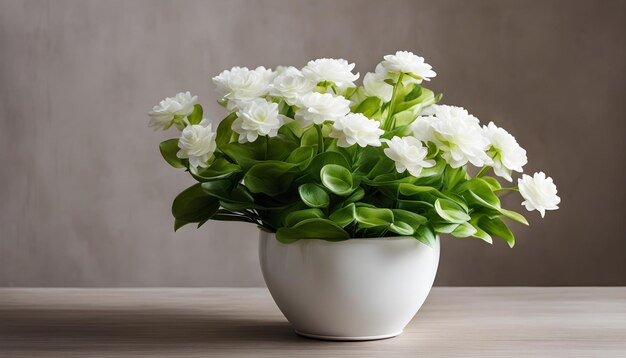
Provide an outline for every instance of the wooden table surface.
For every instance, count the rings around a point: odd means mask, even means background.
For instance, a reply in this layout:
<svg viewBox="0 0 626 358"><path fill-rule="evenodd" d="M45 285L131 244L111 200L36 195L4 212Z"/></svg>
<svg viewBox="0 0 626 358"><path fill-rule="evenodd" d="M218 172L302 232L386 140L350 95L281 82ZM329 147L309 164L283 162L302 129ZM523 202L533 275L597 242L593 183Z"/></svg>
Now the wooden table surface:
<svg viewBox="0 0 626 358"><path fill-rule="evenodd" d="M181 357L191 356L240 357L538 357L626 357L626 288L435 288L420 311L401 336L386 340L363 342L324 342L300 337L294 334L265 288L151 289L33 289L11 288L0 289L0 357L118 357L122 356Z"/></svg>

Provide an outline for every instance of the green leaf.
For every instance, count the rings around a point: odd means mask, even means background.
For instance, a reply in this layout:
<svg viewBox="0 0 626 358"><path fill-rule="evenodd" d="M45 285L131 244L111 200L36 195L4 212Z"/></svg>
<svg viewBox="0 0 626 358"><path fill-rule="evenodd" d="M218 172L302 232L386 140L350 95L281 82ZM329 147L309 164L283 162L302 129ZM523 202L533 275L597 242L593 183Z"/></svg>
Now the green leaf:
<svg viewBox="0 0 626 358"><path fill-rule="evenodd" d="M367 117L372 118L380 109L382 102L381 98L375 97L368 97L358 105L354 111L354 113L361 113Z"/></svg>
<svg viewBox="0 0 626 358"><path fill-rule="evenodd" d="M500 209L500 213L507 218L517 222L528 226L529 224L526 218L521 214L514 211L509 210L501 208Z"/></svg>
<svg viewBox="0 0 626 358"><path fill-rule="evenodd" d="M386 156L381 148L369 146L359 150L358 157L355 166L355 174L365 178L375 178L380 175L385 174L394 173L394 180L395 178L395 163Z"/></svg>
<svg viewBox="0 0 626 358"><path fill-rule="evenodd" d="M366 148L359 149L357 159L355 165L355 172L368 177L374 177L375 175L370 176L368 175L372 169L381 159L384 155L379 149L369 146L364 147Z"/></svg>
<svg viewBox="0 0 626 358"><path fill-rule="evenodd" d="M348 204L349 203L353 203L359 201L364 198L365 194L365 192L363 188L360 187L358 188L344 200L344 203Z"/></svg>
<svg viewBox="0 0 626 358"><path fill-rule="evenodd" d="M329 217L329 219L336 223L343 228L344 227L350 224L355 220L356 216L356 208L354 203L350 203L350 204L333 212Z"/></svg>
<svg viewBox="0 0 626 358"><path fill-rule="evenodd" d="M434 232L430 227L423 225L418 228L415 233L414 236L417 240L430 247L433 247L437 239L437 238Z"/></svg>
<svg viewBox="0 0 626 358"><path fill-rule="evenodd" d="M491 189L495 191L496 190L501 189L501 185L497 179L493 177L486 176L481 178L491 187Z"/></svg>
<svg viewBox="0 0 626 358"><path fill-rule="evenodd" d="M193 111L187 118L191 125L194 125L198 124L202 121L203 117L203 109L201 105L195 103Z"/></svg>
<svg viewBox="0 0 626 358"><path fill-rule="evenodd" d="M191 173L194 178L199 181L215 180L229 177L237 173L241 172L241 166L231 163L223 157L216 157L212 164L207 168L199 168L198 173Z"/></svg>
<svg viewBox="0 0 626 358"><path fill-rule="evenodd" d="M500 209L500 201L493 191L491 186L487 182L482 179L478 178L474 178L462 184L458 187L459 192L466 192L470 195L465 195L466 198L471 202L484 206L491 208Z"/></svg>
<svg viewBox="0 0 626 358"><path fill-rule="evenodd" d="M470 219L470 223L476 230L476 234L475 232L472 236L480 239L491 244L493 243L493 240L491 236L485 231L478 226L478 221L485 215L473 215L471 221Z"/></svg>
<svg viewBox="0 0 626 358"><path fill-rule="evenodd" d="M313 218L302 221L291 228L284 227L277 229L276 236L279 241L283 243L289 243L294 242L300 239L320 239L328 241L340 241L349 239L349 234L334 222L327 219L319 218Z"/></svg>
<svg viewBox="0 0 626 358"><path fill-rule="evenodd" d="M347 88L343 94L344 97L347 98L351 98L352 95L355 94L358 88L356 87L350 87L352 88Z"/></svg>
<svg viewBox="0 0 626 358"><path fill-rule="evenodd" d="M427 186L431 186L439 188L442 184L443 180L444 171L447 165L443 158L436 161L435 166L428 168L424 168L420 174L420 177L413 183L417 185Z"/></svg>
<svg viewBox="0 0 626 358"><path fill-rule="evenodd" d="M298 190L300 197L305 204L310 207L317 208L328 207L330 200L328 193L321 187L314 183L306 183L299 186Z"/></svg>
<svg viewBox="0 0 626 358"><path fill-rule="evenodd" d="M175 230L188 223L195 223L204 221L210 218L216 213L220 206L219 200L205 193L200 184L198 183L182 191L174 200L172 206L172 213L175 219Z"/></svg>
<svg viewBox="0 0 626 358"><path fill-rule="evenodd" d="M332 138L325 138L325 152L336 152L342 155L346 161L346 162L351 163L353 159L352 159L354 154L357 150L358 146L353 146L346 148L340 147L337 145L337 141ZM332 126L324 125L324 128L329 128L332 132ZM326 131L326 129L323 130Z"/></svg>
<svg viewBox="0 0 626 358"><path fill-rule="evenodd" d="M445 199L436 199L434 206L436 211L439 216L448 222L453 223L460 224L470 220L470 216L463 210L462 206L455 202L451 200Z"/></svg>
<svg viewBox="0 0 626 358"><path fill-rule="evenodd" d="M245 175L243 179L245 184L252 193L263 193L271 196L280 194L288 190L292 180L293 180L293 175L289 171L295 166L293 164L275 161L265 161L256 164L251 167Z"/></svg>
<svg viewBox="0 0 626 358"><path fill-rule="evenodd" d="M477 233L477 229L472 226L469 222L465 222L460 224L451 232L451 235L460 238L468 237L473 235Z"/></svg>
<svg viewBox="0 0 626 358"><path fill-rule="evenodd" d="M434 205L426 201L415 200L411 200L399 199L397 201L399 209L407 210L413 212L426 212L430 210L430 209L434 209Z"/></svg>
<svg viewBox="0 0 626 358"><path fill-rule="evenodd" d="M217 128L216 133L216 142L217 148L221 150L225 145L229 144L233 136L232 123L237 119L237 115L235 113L231 113L220 122Z"/></svg>
<svg viewBox="0 0 626 358"><path fill-rule="evenodd" d="M469 213L470 210L469 207L465 201L465 199L461 196L454 193L447 193L447 194L444 199L448 199L454 201L457 205L461 206L464 211L464 212Z"/></svg>
<svg viewBox="0 0 626 358"><path fill-rule="evenodd" d="M200 184L203 191L207 194L218 199L223 200L231 200L230 192L231 192L233 185L230 180L224 179L218 180L205 182Z"/></svg>
<svg viewBox="0 0 626 358"><path fill-rule="evenodd" d="M442 196L442 194L436 189L432 187L428 186L420 186L408 183L400 183L398 188L399 194L406 196L412 196L424 193L431 193L437 196Z"/></svg>
<svg viewBox="0 0 626 358"><path fill-rule="evenodd" d="M175 232L182 227L190 223L177 219L175 219L174 222L174 230Z"/></svg>
<svg viewBox="0 0 626 358"><path fill-rule="evenodd" d="M299 148L299 143L282 134L278 134L277 136L269 138L265 137L260 137L257 141L267 142L267 150L264 159L269 160L276 160L281 161L285 160L291 153Z"/></svg>
<svg viewBox="0 0 626 358"><path fill-rule="evenodd" d="M461 167L457 168L453 168L449 166L447 166L444 172L444 185L447 190L452 190L458 185L466 181L467 179L467 173L465 168Z"/></svg>
<svg viewBox="0 0 626 358"><path fill-rule="evenodd" d="M302 170L306 169L310 164L316 152L316 147L310 146L306 146L304 147L300 147L292 151L286 160L286 162L290 163L295 164Z"/></svg>
<svg viewBox="0 0 626 358"><path fill-rule="evenodd" d="M410 211L405 210L401 209L391 209L393 213L394 219L394 223L401 221L407 223L416 230L420 225L427 223L428 219L423 216Z"/></svg>
<svg viewBox="0 0 626 358"><path fill-rule="evenodd" d="M413 122L414 118L412 111L404 111L394 115L392 119L395 123L395 128L386 132L380 137L386 139L390 139L394 137L394 136L403 137L412 135L412 130L409 124Z"/></svg>
<svg viewBox="0 0 626 358"><path fill-rule="evenodd" d="M336 164L346 168L350 170L350 166L346 158L341 153L331 151L318 154L313 159L310 165L309 169L313 177L320 178L320 174L321 170L325 165L332 164Z"/></svg>
<svg viewBox="0 0 626 358"><path fill-rule="evenodd" d="M434 159L437 155L439 153L439 149L438 146L431 142L427 142L428 153L426 158L429 159Z"/></svg>
<svg viewBox="0 0 626 358"><path fill-rule="evenodd" d="M284 99L280 99L278 105L278 111L280 115L285 115L286 117L289 111L290 113L290 110L291 106L286 103Z"/></svg>
<svg viewBox="0 0 626 358"><path fill-rule="evenodd" d="M436 103L436 98L433 92L430 90L422 87L417 90L419 86L418 84L414 84L415 87L404 97L404 101L401 102L396 105L396 112L401 112L415 106L419 106L421 112L421 109ZM411 88L407 85L407 89Z"/></svg>
<svg viewBox="0 0 626 358"><path fill-rule="evenodd" d="M502 215L521 224L528 225L528 222L524 216L516 212L501 208L500 200L494 192L493 194L493 187L483 178L475 178L463 183L458 189L466 192L464 195L467 200L472 204L476 204L496 211Z"/></svg>
<svg viewBox="0 0 626 358"><path fill-rule="evenodd" d="M424 108L434 103L434 97L431 91L418 85L418 84L413 83L406 86L400 85L398 93L401 95L396 98L394 110L393 121L396 127L404 127L410 125L420 114Z"/></svg>
<svg viewBox="0 0 626 358"><path fill-rule="evenodd" d="M208 194L220 200L221 207L233 211L239 211L239 210L256 208L257 206L254 201L254 199L247 189L247 188L240 184L236 184L234 188L232 187L234 183L230 180L217 180L213 181L203 182L201 185L203 190Z"/></svg>
<svg viewBox="0 0 626 358"><path fill-rule="evenodd" d="M243 202L220 200L220 207L226 210L235 212L248 209L252 209L256 208L254 203Z"/></svg>
<svg viewBox="0 0 626 358"><path fill-rule="evenodd" d="M405 95L404 100L406 102L408 102L413 100L419 97L422 93L422 88L420 85L416 84L415 85L411 91L407 94Z"/></svg>
<svg viewBox="0 0 626 358"><path fill-rule="evenodd" d="M295 140L301 138L303 133L303 129L298 121L289 121L282 126L281 127L278 132L280 134L284 134L290 138Z"/></svg>
<svg viewBox="0 0 626 358"><path fill-rule="evenodd" d="M461 224L455 223L448 223L444 221L440 221L442 222L433 222L433 227L435 231L435 232L440 233L446 234L450 234Z"/></svg>
<svg viewBox="0 0 626 358"><path fill-rule="evenodd" d="M318 130L315 126L311 126L311 127L305 130L304 131L301 138L301 142L300 144L302 147L307 146L313 146L317 148L319 144L319 137Z"/></svg>
<svg viewBox="0 0 626 358"><path fill-rule="evenodd" d="M324 213L320 209L314 208L307 209L294 211L288 214L285 219L285 226L290 227L296 226L299 223L305 220L316 218L325 218Z"/></svg>
<svg viewBox="0 0 626 358"><path fill-rule="evenodd" d="M410 109L397 113L393 115L393 118L396 128L390 132L393 132L393 135L384 137L390 138L396 135L400 137L410 135L411 129L409 125L415 121L421 111L421 107L419 112L414 110L417 106Z"/></svg>
<svg viewBox="0 0 626 358"><path fill-rule="evenodd" d="M160 143L159 147L161 154L167 163L176 168L185 168L186 166L180 158L176 155L179 150L178 143L180 139L171 139L164 141Z"/></svg>
<svg viewBox="0 0 626 358"><path fill-rule="evenodd" d="M234 221L250 223L258 224L258 222L251 217L238 213L226 210L220 209L210 220L225 221ZM204 223L202 222L198 224L198 228Z"/></svg>
<svg viewBox="0 0 626 358"><path fill-rule="evenodd" d="M395 108L398 108L400 104L405 102L405 98L415 87L420 85L413 83L408 83L405 85L404 81L399 81L393 86L396 86L396 96L392 99L394 103ZM399 112L401 111L396 109L395 112Z"/></svg>
<svg viewBox="0 0 626 358"><path fill-rule="evenodd" d="M350 194L353 190L353 182L352 175L349 170L342 166L335 164L327 164L320 170L320 177L323 185L335 194L343 196Z"/></svg>
<svg viewBox="0 0 626 358"><path fill-rule="evenodd" d="M390 209L384 208L356 207L355 212L356 216L356 220L361 228L368 228L380 226L388 226L392 224L394 220L393 212Z"/></svg>
<svg viewBox="0 0 626 358"><path fill-rule="evenodd" d="M393 173L395 177L395 163L387 157L384 157L379 157L379 159L376 163L370 170L367 174L368 177L372 177L377 178L385 174Z"/></svg>
<svg viewBox="0 0 626 358"><path fill-rule="evenodd" d="M511 248L515 245L515 239L513 234L503 221L497 218L493 218L491 219L486 216L482 216L478 221L478 227L485 231L488 234L502 238L506 241Z"/></svg>
<svg viewBox="0 0 626 358"><path fill-rule="evenodd" d="M221 148L223 153L226 155L239 165L245 170L248 170L250 167L259 162L265 160L266 150L266 144L264 140L258 140L254 142L242 143L235 142L225 145Z"/></svg>
<svg viewBox="0 0 626 358"><path fill-rule="evenodd" d="M400 221L396 221L389 226L389 231L391 231L400 235L407 236L413 235L415 233L415 229L408 224L408 223Z"/></svg>

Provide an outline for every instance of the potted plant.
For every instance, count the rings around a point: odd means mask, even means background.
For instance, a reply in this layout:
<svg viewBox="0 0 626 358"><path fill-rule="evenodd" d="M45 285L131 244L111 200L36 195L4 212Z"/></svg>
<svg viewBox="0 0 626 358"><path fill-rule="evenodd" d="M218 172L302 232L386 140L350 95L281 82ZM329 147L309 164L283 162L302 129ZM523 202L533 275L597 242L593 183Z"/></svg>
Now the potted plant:
<svg viewBox="0 0 626 358"><path fill-rule="evenodd" d="M437 104L442 97L421 85L436 76L430 65L412 52L400 51L380 61L374 72L365 74L362 85L355 85L354 65L342 59L320 59L309 62L304 68L280 67L276 69L235 67L212 78L228 115L214 128L193 96L188 91L162 101L150 111L150 126L164 130L173 126L181 131L180 136L160 143L161 154L171 166L185 170L198 182L180 193L173 201L174 230L191 223L199 227L209 220L240 221L257 225L261 230L259 257L266 283L277 304L299 334L326 339L351 340L379 339L398 335L422 305L434 281L439 257L439 234L449 234L454 237L474 237L489 243L497 236L513 247L515 240L503 218L527 225L527 220L520 214L502 207L499 197L506 192L520 192L527 210L556 210L560 201L553 181L542 172L520 177L515 186L503 186L498 178L513 182L512 172L521 172L528 158L513 136L492 122L481 127L479 120L463 108Z"/></svg>

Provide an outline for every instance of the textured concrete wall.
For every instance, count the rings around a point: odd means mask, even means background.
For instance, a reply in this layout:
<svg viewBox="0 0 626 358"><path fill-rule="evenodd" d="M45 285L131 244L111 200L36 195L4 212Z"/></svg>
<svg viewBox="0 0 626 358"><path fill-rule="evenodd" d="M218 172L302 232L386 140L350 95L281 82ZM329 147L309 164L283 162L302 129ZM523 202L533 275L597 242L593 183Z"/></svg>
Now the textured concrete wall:
<svg viewBox="0 0 626 358"><path fill-rule="evenodd" d="M491 246L475 240L444 238L438 285L626 285L625 173L625 1L325 1L90 1L67 0L1 1L0 13L0 286L235 286L262 285L256 254L256 228L242 224L210 223L198 231L188 226L174 235L169 209L172 198L192 181L162 161L156 145L171 134L148 131L146 112L161 98L186 89L198 94L214 121L222 116L209 78L232 65L304 65L309 58L342 57L357 62L359 72L370 71L383 55L402 48L424 55L439 75L430 85L445 94L445 102L465 106L484 121L494 121L510 130L529 153L528 171L545 169L557 182L563 202L561 211L550 212L542 222L536 212L530 214L532 228L515 226L519 244L512 251L501 241Z"/></svg>

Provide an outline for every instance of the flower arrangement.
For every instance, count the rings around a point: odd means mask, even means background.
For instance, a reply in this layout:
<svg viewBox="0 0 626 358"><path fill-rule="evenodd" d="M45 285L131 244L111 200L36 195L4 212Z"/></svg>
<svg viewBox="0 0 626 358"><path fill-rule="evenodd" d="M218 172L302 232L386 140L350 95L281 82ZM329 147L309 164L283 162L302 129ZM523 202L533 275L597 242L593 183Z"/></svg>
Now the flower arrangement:
<svg viewBox="0 0 626 358"><path fill-rule="evenodd" d="M411 236L429 245L442 233L458 237L474 237L491 243L493 236L503 238L512 247L515 241L503 218L527 225L527 220L520 214L502 207L499 196L509 191L520 192L527 210L537 210L544 216L546 210L558 209L560 199L553 181L542 172L523 176L517 180L517 186L503 187L496 176L512 183L514 172L521 172L527 161L526 152L511 134L491 122L484 126L464 108L437 104L442 97L421 85L437 75L423 58L405 50L384 57L373 72L366 74L360 87L355 83L360 75L353 72L355 65L342 59L320 59L309 62L304 68L282 67L276 69L235 67L212 78L222 99L218 101L229 113L214 130L210 120L203 118L203 108L188 91L162 101L149 112L151 127L164 130L173 126L182 131L180 137L164 141L159 145L163 157L172 167L185 169L198 182L175 197L172 209L176 229L193 222L199 227L209 220L240 221L256 224L263 230L275 232L278 240L285 243L311 238L335 241L356 238ZM474 176L467 171L470 165L477 168Z"/></svg>

